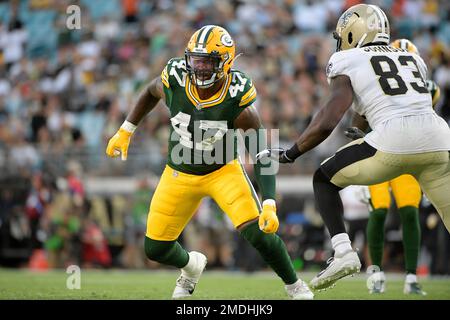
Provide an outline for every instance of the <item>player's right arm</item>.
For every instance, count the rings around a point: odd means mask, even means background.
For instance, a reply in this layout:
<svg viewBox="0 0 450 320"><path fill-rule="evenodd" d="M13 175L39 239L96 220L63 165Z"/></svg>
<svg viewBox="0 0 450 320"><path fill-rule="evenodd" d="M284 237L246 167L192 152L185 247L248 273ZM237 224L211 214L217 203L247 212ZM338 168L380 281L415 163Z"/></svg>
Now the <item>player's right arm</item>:
<svg viewBox="0 0 450 320"><path fill-rule="evenodd" d="M144 117L156 106L160 99L164 99L163 84L160 77L157 77L152 80L144 89L140 94L138 99L135 105L127 117L126 120L137 126Z"/></svg>
<svg viewBox="0 0 450 320"><path fill-rule="evenodd" d="M136 103L117 132L109 141L106 150L106 154L111 157L117 157L120 153L122 160L126 160L127 158L128 149L132 135L142 119L156 106L160 99L164 99L165 96L163 88L163 82L162 78L164 74L164 70L161 78L159 77L155 78L143 89L138 98Z"/></svg>

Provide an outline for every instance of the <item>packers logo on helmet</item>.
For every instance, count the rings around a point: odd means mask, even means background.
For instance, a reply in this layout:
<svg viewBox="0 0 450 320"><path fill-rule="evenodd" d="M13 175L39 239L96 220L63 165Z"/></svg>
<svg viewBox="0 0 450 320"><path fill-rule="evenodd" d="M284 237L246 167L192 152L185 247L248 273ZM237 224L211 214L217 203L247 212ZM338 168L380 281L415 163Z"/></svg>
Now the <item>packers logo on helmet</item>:
<svg viewBox="0 0 450 320"><path fill-rule="evenodd" d="M410 40L406 39L398 39L394 41L390 44L390 45L395 48L399 48L408 51L406 52L414 53L419 55L419 52L417 48Z"/></svg>
<svg viewBox="0 0 450 320"><path fill-rule="evenodd" d="M353 48L358 48L365 45L373 43L379 43L388 44L390 37L390 29L389 22L384 12L379 7L374 5L358 4L347 9L341 16L338 21L335 32L333 32L333 36L337 41L337 51L345 50Z"/></svg>
<svg viewBox="0 0 450 320"><path fill-rule="evenodd" d="M225 76L229 74L235 57L235 43L227 31L222 27L214 25L207 25L196 31L191 38L185 51L186 67L189 76L192 82L199 88L206 88L210 87Z"/></svg>
<svg viewBox="0 0 450 320"><path fill-rule="evenodd" d="M234 44L234 43L231 37L227 34L223 34L221 38L221 40L224 45L228 47L232 47Z"/></svg>

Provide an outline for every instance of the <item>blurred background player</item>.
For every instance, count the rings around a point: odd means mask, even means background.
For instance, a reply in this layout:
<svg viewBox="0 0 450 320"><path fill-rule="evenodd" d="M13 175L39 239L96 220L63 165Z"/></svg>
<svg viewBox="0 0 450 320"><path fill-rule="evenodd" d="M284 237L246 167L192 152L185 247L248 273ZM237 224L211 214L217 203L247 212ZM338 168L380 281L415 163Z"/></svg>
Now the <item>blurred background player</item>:
<svg viewBox="0 0 450 320"><path fill-rule="evenodd" d="M421 232L419 220L419 206L422 194L419 184L413 176L409 175L401 175L401 176L379 184L369 186L371 210L367 227L367 235L369 251L372 263L372 270L376 270L373 276L376 280L373 286L369 290L370 293L383 293L386 289L386 279L382 265L384 245L385 227L386 216L391 205L391 197L390 190L392 191L401 221L406 275L404 289L404 294L413 294L424 295L426 294L418 283L416 273L420 249ZM398 39L389 44L395 48L399 48L411 53L419 55L418 49L412 42L407 39ZM431 80L427 80L427 87L432 97L432 106L434 109L439 98L439 87ZM360 138L365 135L361 133L356 135L348 134L352 138ZM358 115L355 113L354 124L358 123ZM357 129L364 129L363 126Z"/></svg>
<svg viewBox="0 0 450 320"><path fill-rule="evenodd" d="M140 122L156 105L160 99L164 99L171 115L168 161L150 205L145 242L145 251L149 259L181 269L181 275L177 280L172 298L182 298L191 296L207 262L206 256L196 251L187 252L177 240L183 230L199 206L202 198L208 196L214 199L231 220L234 226L248 242L257 249L267 264L271 266L285 284L285 289L290 297L296 299L312 299L313 295L306 283L298 279L283 241L275 233L280 225L276 214L275 193L275 176L261 173L262 164L256 160L254 168L261 189L263 201L262 209L251 184L237 156L236 143L233 129L254 129L256 134L262 126L253 104L256 99L256 90L250 78L240 71L231 69L235 58L235 43L227 31L220 26L208 25L196 31L192 36L186 48L184 58L173 58L167 64L160 77L153 79L141 94L136 104L119 130L109 141L106 152L111 158L122 154L122 160L126 160L131 137ZM265 148L265 142L260 142L259 147Z"/></svg>

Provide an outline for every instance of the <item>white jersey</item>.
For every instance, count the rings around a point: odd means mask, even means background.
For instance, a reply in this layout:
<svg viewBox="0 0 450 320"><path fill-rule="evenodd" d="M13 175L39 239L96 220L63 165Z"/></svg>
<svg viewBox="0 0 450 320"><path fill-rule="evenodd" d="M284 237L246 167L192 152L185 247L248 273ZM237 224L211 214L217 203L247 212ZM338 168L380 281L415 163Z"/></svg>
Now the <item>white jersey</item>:
<svg viewBox="0 0 450 320"><path fill-rule="evenodd" d="M375 45L366 47L346 50L334 53L330 59L326 70L328 79L341 75L346 75L350 78L354 93L353 106L354 111L366 118L372 130L365 138L366 142L380 151L399 154L428 152L450 150L450 129L447 123L435 113L432 107L432 100L425 83L427 68L421 57L415 54L389 46Z"/></svg>

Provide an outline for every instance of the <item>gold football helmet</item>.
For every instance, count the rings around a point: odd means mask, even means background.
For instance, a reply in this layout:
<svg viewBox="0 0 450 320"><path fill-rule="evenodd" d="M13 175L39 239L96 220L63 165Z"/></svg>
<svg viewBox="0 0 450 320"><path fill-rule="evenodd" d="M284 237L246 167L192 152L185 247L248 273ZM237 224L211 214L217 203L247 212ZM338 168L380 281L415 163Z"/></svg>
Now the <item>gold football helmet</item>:
<svg viewBox="0 0 450 320"><path fill-rule="evenodd" d="M214 25L207 25L196 31L191 38L185 51L186 67L187 71L192 82L199 88L206 88L210 87L229 73L235 58L235 43L227 31L222 27Z"/></svg>
<svg viewBox="0 0 450 320"><path fill-rule="evenodd" d="M390 44L392 47L399 48L407 51L411 53L414 53L419 55L419 52L417 48L410 40L406 39L397 39Z"/></svg>
<svg viewBox="0 0 450 320"><path fill-rule="evenodd" d="M358 4L347 9L341 16L338 21L335 32L333 32L333 36L337 41L337 51L345 50L353 48L358 48L365 45L373 43L378 43L389 44L390 36L390 29L389 22L384 12L379 7L374 5Z"/></svg>

